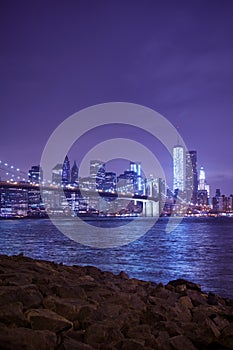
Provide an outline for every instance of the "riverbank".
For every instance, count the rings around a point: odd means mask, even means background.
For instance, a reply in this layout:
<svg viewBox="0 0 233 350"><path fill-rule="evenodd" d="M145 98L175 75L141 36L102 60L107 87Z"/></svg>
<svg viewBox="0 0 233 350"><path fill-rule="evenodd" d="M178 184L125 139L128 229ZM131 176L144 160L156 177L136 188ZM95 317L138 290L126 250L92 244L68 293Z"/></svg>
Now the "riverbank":
<svg viewBox="0 0 233 350"><path fill-rule="evenodd" d="M94 267L65 266L46 261L34 260L21 255L9 257L1 254L0 259L0 349L7 350L11 349L42 350L56 349L63 350L85 350L102 349L121 350L162 349L166 350L195 349L233 349L233 300L221 297L211 293L203 293L199 285L183 280L170 281L166 286L129 278L124 272L117 275L108 272L104 272Z"/></svg>

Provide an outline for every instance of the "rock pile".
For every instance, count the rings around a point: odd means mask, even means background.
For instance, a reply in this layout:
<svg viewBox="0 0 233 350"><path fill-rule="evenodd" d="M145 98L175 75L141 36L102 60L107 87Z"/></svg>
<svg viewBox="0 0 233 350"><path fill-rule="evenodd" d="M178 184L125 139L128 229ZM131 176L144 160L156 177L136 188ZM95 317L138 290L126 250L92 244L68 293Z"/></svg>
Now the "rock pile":
<svg viewBox="0 0 233 350"><path fill-rule="evenodd" d="M233 349L233 301L210 293L203 293L199 285L183 280L170 281L166 286L129 278L123 271L118 275L102 271L94 267L65 266L45 261L37 261L20 255L11 257L5 256L0 256L0 349L11 350L48 350L52 349L65 350L91 350L95 349L112 350L144 350L159 349L168 350L221 349Z"/></svg>

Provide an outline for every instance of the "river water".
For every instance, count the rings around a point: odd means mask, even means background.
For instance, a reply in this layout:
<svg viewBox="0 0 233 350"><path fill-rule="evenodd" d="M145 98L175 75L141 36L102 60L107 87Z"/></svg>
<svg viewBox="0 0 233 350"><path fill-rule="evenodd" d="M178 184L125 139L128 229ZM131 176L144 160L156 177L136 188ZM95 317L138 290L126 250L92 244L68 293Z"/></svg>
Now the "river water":
<svg viewBox="0 0 233 350"><path fill-rule="evenodd" d="M167 222L166 218L159 219L155 225L143 236L128 245L112 248L98 249L85 246L74 241L61 233L52 223L49 219L5 220L0 220L0 254L12 255L22 253L27 256L38 259L43 259L71 265L94 265L104 270L108 270L117 273L124 270L129 276L149 281L166 283L173 279L184 278L200 284L204 291L211 291L221 295L233 298L233 218L185 218L170 234L165 231ZM136 219L134 227L135 233L143 224L142 220L139 225ZM69 220L65 223L69 225ZM107 221L104 225L108 225Z"/></svg>

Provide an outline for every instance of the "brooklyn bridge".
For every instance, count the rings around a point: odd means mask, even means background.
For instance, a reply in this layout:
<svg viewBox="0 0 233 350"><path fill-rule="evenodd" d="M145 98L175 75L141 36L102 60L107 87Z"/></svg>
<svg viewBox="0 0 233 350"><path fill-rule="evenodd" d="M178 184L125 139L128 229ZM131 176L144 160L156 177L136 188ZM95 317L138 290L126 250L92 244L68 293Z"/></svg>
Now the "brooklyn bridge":
<svg viewBox="0 0 233 350"><path fill-rule="evenodd" d="M146 193L135 193L131 191L114 190L106 191L102 189L83 187L78 185L64 184L55 184L50 181L43 181L39 183L34 182L30 177L28 173L12 165L0 161L0 218L46 217L48 215L63 215L67 216L71 215L110 216L138 216L151 217L158 216L164 203L161 193L154 191L155 179L149 179Z"/></svg>

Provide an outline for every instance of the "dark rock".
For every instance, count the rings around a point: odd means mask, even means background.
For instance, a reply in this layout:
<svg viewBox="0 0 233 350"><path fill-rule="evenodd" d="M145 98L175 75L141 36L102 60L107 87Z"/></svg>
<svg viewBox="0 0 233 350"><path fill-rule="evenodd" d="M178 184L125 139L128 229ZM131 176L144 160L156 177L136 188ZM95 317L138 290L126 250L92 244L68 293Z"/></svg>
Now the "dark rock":
<svg viewBox="0 0 233 350"><path fill-rule="evenodd" d="M168 313L167 314L167 319L170 320L174 320L182 322L190 322L192 319L192 315L190 309L185 305L179 302L178 302L173 306L171 306Z"/></svg>
<svg viewBox="0 0 233 350"><path fill-rule="evenodd" d="M123 339L124 338L122 334L115 324L115 326L108 325L100 322L93 324L87 328L85 336L85 343L89 344L94 347L98 347L98 344L106 344L115 343Z"/></svg>
<svg viewBox="0 0 233 350"><path fill-rule="evenodd" d="M31 309L26 312L26 316L33 330L44 330L46 329L55 332L60 332L72 328L73 324L69 321L63 317L50 310L44 309Z"/></svg>
<svg viewBox="0 0 233 350"><path fill-rule="evenodd" d="M101 320L105 318L105 317L102 316L100 311L98 309L98 311L91 305L86 305L81 308L78 315L78 320L81 328L84 329L85 329L92 324L99 320Z"/></svg>
<svg viewBox="0 0 233 350"><path fill-rule="evenodd" d="M66 338L58 348L58 350L95 350L94 348L87 344L85 344L82 342L77 341L71 338Z"/></svg>
<svg viewBox="0 0 233 350"><path fill-rule="evenodd" d="M0 305L4 305L10 303L17 302L15 301L22 302L24 308L26 309L34 307L38 307L41 305L43 298L42 294L39 291L37 286L32 284L33 285L13 286L1 286L0 291Z"/></svg>
<svg viewBox="0 0 233 350"><path fill-rule="evenodd" d="M193 306L192 302L189 296L181 296L179 299L179 303L180 303L189 309L191 309Z"/></svg>
<svg viewBox="0 0 233 350"><path fill-rule="evenodd" d="M195 350L197 349L188 338L182 335L178 335L178 336L173 337L170 339L170 343L172 347L172 349L177 350L186 349L191 350Z"/></svg>
<svg viewBox="0 0 233 350"><path fill-rule="evenodd" d="M226 320L223 316L215 315L214 316L212 319L215 324L221 333L222 330L230 325L228 320Z"/></svg>
<svg viewBox="0 0 233 350"><path fill-rule="evenodd" d="M225 303L224 299L219 296L215 294L210 292L208 295L207 299L207 303L210 305L225 305Z"/></svg>
<svg viewBox="0 0 233 350"><path fill-rule="evenodd" d="M201 290L201 286L198 284L196 284L192 282L182 279L179 279L171 281L167 284L170 285L171 285L176 288L176 287L181 286L185 286L185 289L195 290L200 292Z"/></svg>
<svg viewBox="0 0 233 350"><path fill-rule="evenodd" d="M0 322L2 322L9 326L13 327L26 327L28 323L23 313L23 304L20 302L14 302L16 303L11 303L4 305L0 306Z"/></svg>
<svg viewBox="0 0 233 350"><path fill-rule="evenodd" d="M124 273L126 272L121 271L118 276L122 279L127 279L128 281L129 277L128 274Z"/></svg>
<svg viewBox="0 0 233 350"><path fill-rule="evenodd" d="M77 341L78 342L84 343L85 332L87 331L83 330L78 330L70 329L70 330L62 332L61 335L61 337L62 339L71 338Z"/></svg>
<svg viewBox="0 0 233 350"><path fill-rule="evenodd" d="M41 331L37 331L26 328L7 328L1 329L0 327L0 349L3 350L54 350L57 340L56 334L47 330Z"/></svg>
<svg viewBox="0 0 233 350"><path fill-rule="evenodd" d="M225 347L227 349L233 349L233 324L231 324L225 328L224 329L221 334L221 335L218 340L218 344Z"/></svg>
<svg viewBox="0 0 233 350"><path fill-rule="evenodd" d="M87 301L78 299L64 299L56 297L48 296L43 301L43 306L48 309L55 312L61 316L66 317L69 321L73 321L78 319L79 312L83 307L84 305L88 305ZM94 306L91 307L94 308Z"/></svg>
<svg viewBox="0 0 233 350"><path fill-rule="evenodd" d="M171 337L178 336L176 335L180 335L184 332L183 331L182 327L181 327L179 322L171 321L165 321L161 322L160 323L159 327L161 331L162 330L166 331L169 335Z"/></svg>
<svg viewBox="0 0 233 350"><path fill-rule="evenodd" d="M144 325L133 326L135 327L130 327L127 333L127 337L135 340L141 343L143 343L144 346L148 346L154 348L156 345L155 338L153 334L151 332L151 328L149 325L143 324Z"/></svg>
<svg viewBox="0 0 233 350"><path fill-rule="evenodd" d="M170 337L168 333L169 332L164 331L160 331L157 338L156 339L156 345L158 349L163 350L172 350L170 343Z"/></svg>
<svg viewBox="0 0 233 350"><path fill-rule="evenodd" d="M62 285L58 285L53 289L58 297L63 298L74 299L72 298L83 299L87 299L87 296L83 288L82 288L77 285L73 285L66 284Z"/></svg>
<svg viewBox="0 0 233 350"><path fill-rule="evenodd" d="M202 305L206 305L207 303L207 298L206 294L201 293L195 290L187 290L186 293L186 295L190 298L193 305L195 306Z"/></svg>
<svg viewBox="0 0 233 350"><path fill-rule="evenodd" d="M220 335L220 333L218 329L214 323L208 318L205 318L201 324L193 323L186 323L182 325L183 329L183 334L189 338L197 348L204 349L209 346L211 345L209 344L215 343Z"/></svg>
<svg viewBox="0 0 233 350"><path fill-rule="evenodd" d="M135 340L131 339L126 339L119 342L115 345L116 348L120 350L145 350L145 348L143 344Z"/></svg>
<svg viewBox="0 0 233 350"><path fill-rule="evenodd" d="M141 349L146 350L182 350L233 349L233 300L223 298L212 293L203 293L199 285L182 279L171 281L168 285L158 284L132 279L123 272L118 275L108 272L103 272L95 267L64 266L44 261L38 261L22 256L9 257L0 255L0 349L9 350L34 350L53 349L64 350L68 349L97 350Z"/></svg>

